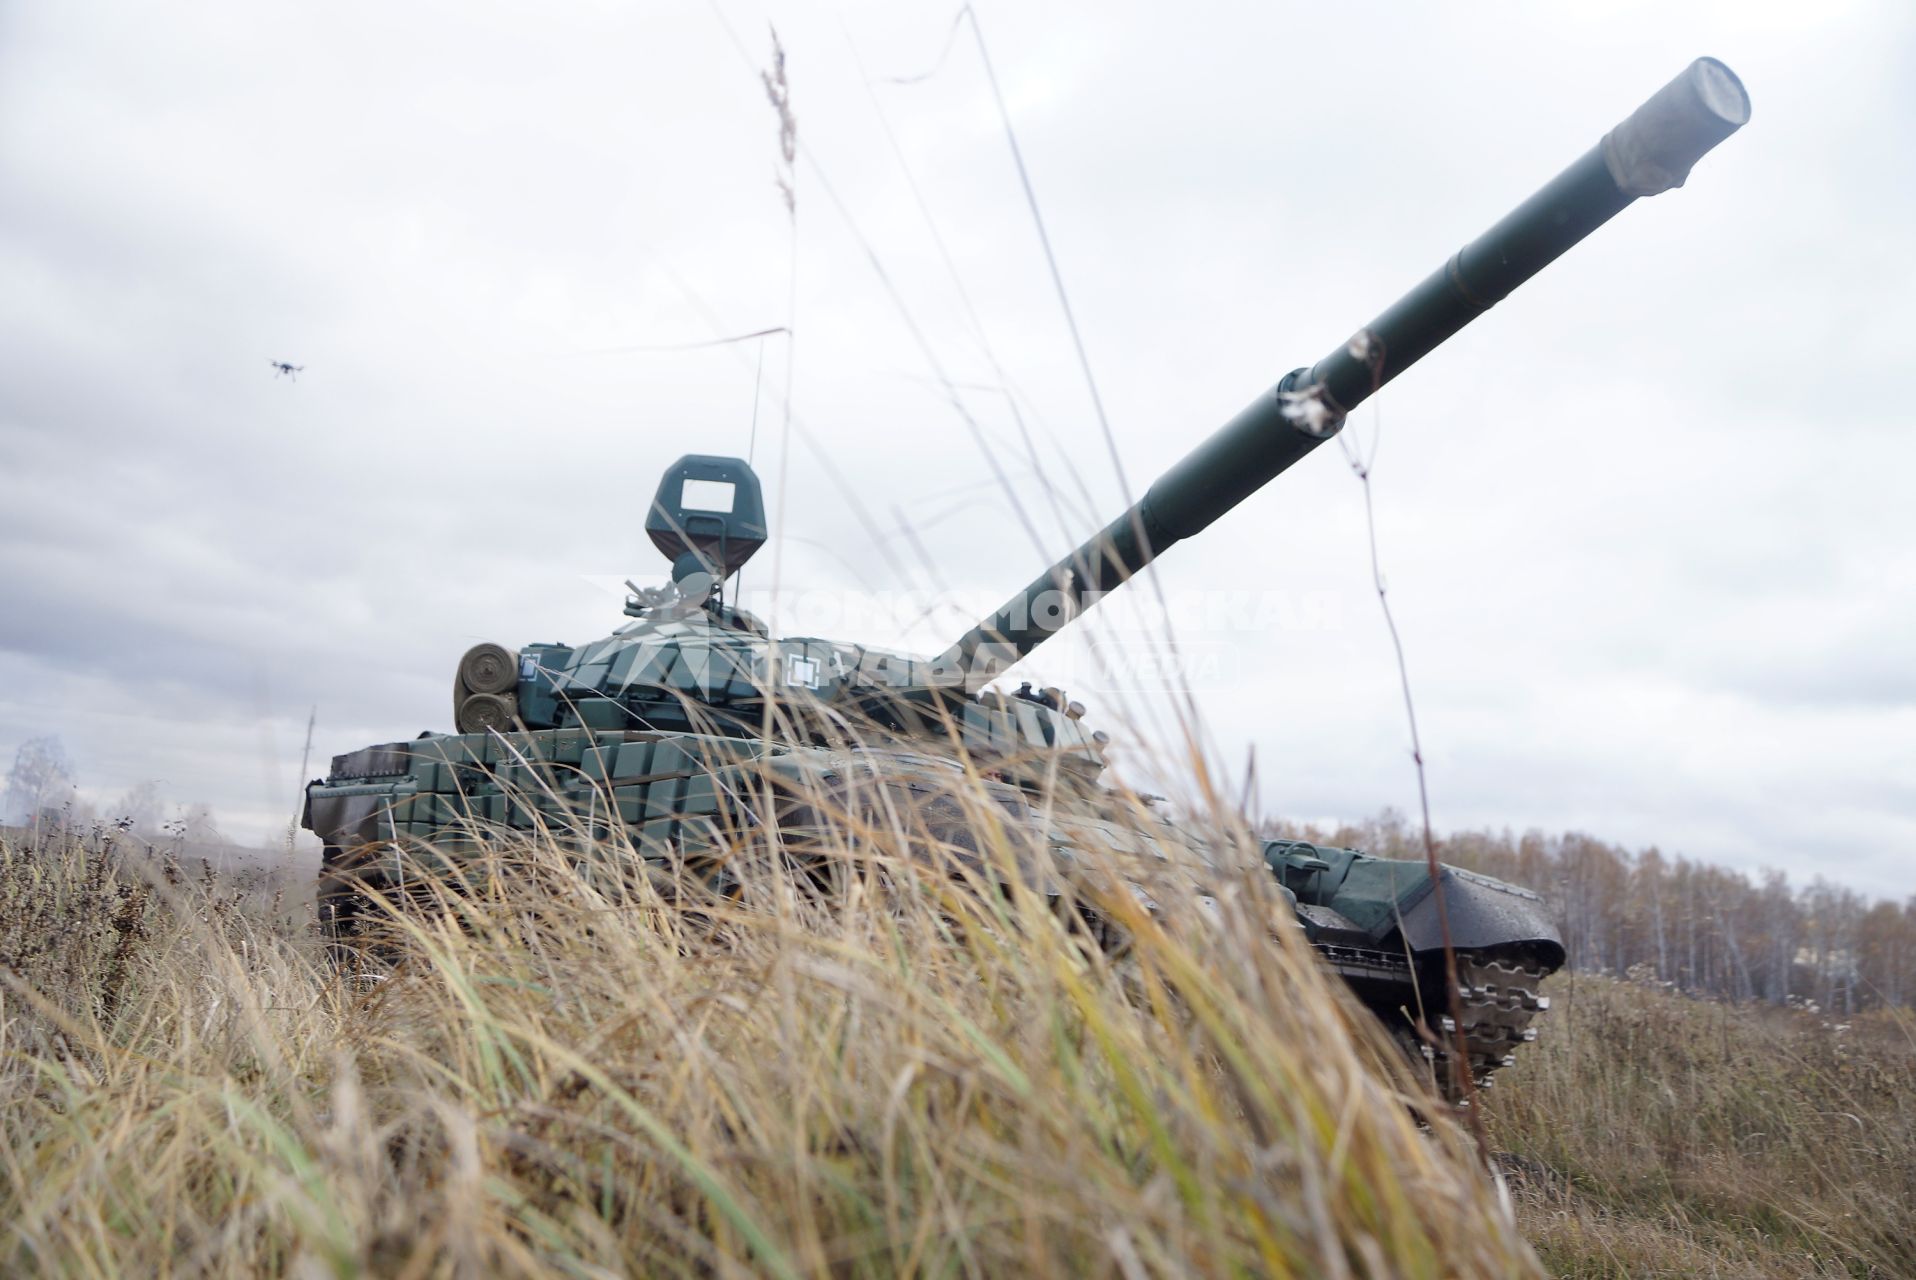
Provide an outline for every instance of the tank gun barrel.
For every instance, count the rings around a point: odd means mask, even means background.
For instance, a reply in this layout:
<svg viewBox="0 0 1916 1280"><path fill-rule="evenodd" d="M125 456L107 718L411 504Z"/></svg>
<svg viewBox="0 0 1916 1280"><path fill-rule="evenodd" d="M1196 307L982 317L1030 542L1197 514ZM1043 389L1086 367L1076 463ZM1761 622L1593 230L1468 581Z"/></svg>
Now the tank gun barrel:
<svg viewBox="0 0 1916 1280"><path fill-rule="evenodd" d="M1682 185L1694 163L1748 120L1750 102L1739 80L1723 63L1703 57L1690 65L1566 169L1314 366L1295 370L1162 475L1132 508L1052 567L949 648L933 665L941 679L975 691L1065 626L1100 596L1122 584L1170 546L1201 531L1342 428L1346 415L1392 379L1636 200Z"/></svg>

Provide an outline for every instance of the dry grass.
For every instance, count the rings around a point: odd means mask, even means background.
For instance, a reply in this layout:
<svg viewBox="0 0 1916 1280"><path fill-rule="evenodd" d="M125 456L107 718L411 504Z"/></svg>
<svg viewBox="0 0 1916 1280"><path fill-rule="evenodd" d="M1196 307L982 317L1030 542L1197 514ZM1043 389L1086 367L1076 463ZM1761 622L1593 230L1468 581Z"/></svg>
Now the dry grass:
<svg viewBox="0 0 1916 1280"><path fill-rule="evenodd" d="M1107 905L1130 916L1134 945L1115 959L1012 875L1008 892L978 892L864 845L868 861L843 893L820 901L778 874L760 876L755 902L671 911L619 850L598 849L587 877L557 841L526 840L477 872L460 913L406 926L391 976L368 989L332 976L311 936L232 903L217 884L155 875L98 847L32 851L0 844L0 1222L0 1270L82 1275L943 1274L1534 1276L1509 1211L1448 1122L1420 1129L1398 1072L1379 1071L1374 1032L1285 929L1262 877L1226 888L1214 917L1169 883L1154 887L1163 914L1147 918L1126 893Z"/></svg>
<svg viewBox="0 0 1916 1280"><path fill-rule="evenodd" d="M1867 1015L1846 1025L1809 1011L1704 1003L1635 983L1561 974L1549 983L1555 1002L1545 1037L1500 1078L1487 1112L1494 1141L1508 1150L1522 1227L1554 1274L1566 1276L1902 1277L1916 1275L1916 1022L1906 1010Z"/></svg>

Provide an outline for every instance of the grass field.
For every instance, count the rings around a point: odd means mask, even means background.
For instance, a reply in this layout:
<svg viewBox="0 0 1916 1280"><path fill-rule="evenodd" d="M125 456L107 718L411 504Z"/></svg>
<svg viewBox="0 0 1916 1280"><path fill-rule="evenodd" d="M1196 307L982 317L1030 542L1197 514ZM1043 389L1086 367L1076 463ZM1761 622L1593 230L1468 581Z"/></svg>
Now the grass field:
<svg viewBox="0 0 1916 1280"><path fill-rule="evenodd" d="M528 841L507 874L476 884L462 920L415 925L396 945L392 976L372 985L339 980L275 885L179 874L98 843L33 851L0 843L1 1271L73 1275L952 1274L1415 1276L1910 1274L1916 1143L1910 1026L1887 1019L1835 1031L1804 1017L1724 1009L1614 983L1561 980L1544 1041L1500 1081L1487 1112L1514 1194L1484 1175L1458 1125L1419 1125L1416 1085L1278 919L1256 881L1230 887L1215 919L1161 887L1159 917L1130 906L1131 951L1116 959L1027 891L985 896L878 856L843 896L823 904L773 879L764 901L669 911L644 878L579 877L551 846Z"/></svg>
<svg viewBox="0 0 1916 1280"><path fill-rule="evenodd" d="M1546 985L1555 998L1546 1035L1498 1080L1487 1108L1492 1141L1504 1151L1523 1230L1552 1274L1580 1276L1916 1276L1916 1019L1906 1010L1874 1012L1843 1023L1809 1010L1704 1003L1641 984L1560 974Z"/></svg>

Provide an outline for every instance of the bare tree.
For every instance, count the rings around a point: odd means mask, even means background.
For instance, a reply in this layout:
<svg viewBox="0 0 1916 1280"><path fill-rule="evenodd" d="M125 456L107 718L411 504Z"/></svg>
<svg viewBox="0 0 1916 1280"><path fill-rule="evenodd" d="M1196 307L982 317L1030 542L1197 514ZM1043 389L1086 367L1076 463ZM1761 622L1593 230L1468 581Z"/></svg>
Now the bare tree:
<svg viewBox="0 0 1916 1280"><path fill-rule="evenodd" d="M7 817L24 825L36 822L44 810L56 807L71 794L73 786L72 765L58 736L46 735L27 740L18 749L7 779Z"/></svg>
<svg viewBox="0 0 1916 1280"><path fill-rule="evenodd" d="M1658 980L1668 982L1671 977L1666 935L1664 902L1666 873L1664 859L1655 847L1640 855L1637 868L1637 877L1651 905L1651 925L1654 939L1656 974Z"/></svg>

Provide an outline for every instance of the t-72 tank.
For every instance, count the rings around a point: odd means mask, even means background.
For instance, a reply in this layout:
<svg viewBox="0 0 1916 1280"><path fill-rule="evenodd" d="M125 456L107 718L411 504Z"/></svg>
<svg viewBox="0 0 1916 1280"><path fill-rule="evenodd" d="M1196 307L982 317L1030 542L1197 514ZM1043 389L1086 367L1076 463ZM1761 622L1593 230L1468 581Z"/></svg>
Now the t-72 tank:
<svg viewBox="0 0 1916 1280"><path fill-rule="evenodd" d="M725 857L742 832L775 833L795 847L845 846L845 827L881 810L911 844L981 864L977 805L1022 835L1040 881L1052 883L1087 843L1153 854L1155 819L1099 783L1104 737L1083 727L1083 709L1054 690L1005 692L989 687L1005 670L1177 542L1197 534L1335 433L1358 404L1636 199L1681 185L1694 162L1748 119L1748 98L1726 66L1699 59L1569 167L1314 366L1295 369L1153 483L1142 499L932 659L822 638L777 636L725 597L726 582L768 538L763 498L752 469L740 459L688 455L666 471L644 525L673 566L670 585L633 594L624 626L588 644L477 645L460 660L453 689L455 729L337 756L328 777L309 785L304 823L325 845L319 895L324 923L337 940L354 933L368 885L393 890L411 867L455 860L512 831L562 832L591 841L624 831L632 848L682 883L689 871L715 891L737 886ZM1310 942L1368 1005L1402 1033L1420 992L1454 992L1444 1052L1460 1044L1474 1078L1484 1080L1531 1031L1539 981L1565 959L1558 932L1538 895L1475 873L1272 839L1260 849Z"/></svg>

